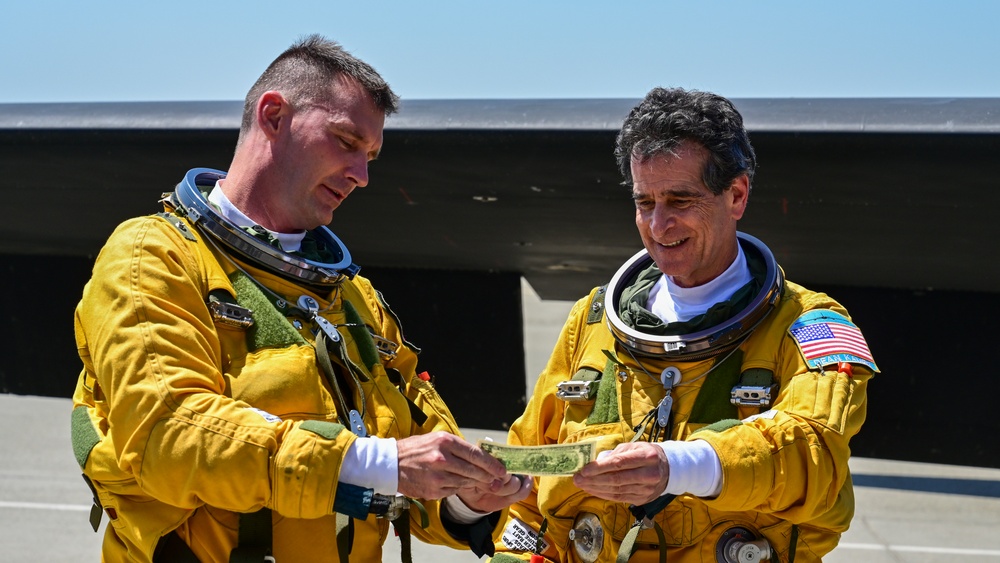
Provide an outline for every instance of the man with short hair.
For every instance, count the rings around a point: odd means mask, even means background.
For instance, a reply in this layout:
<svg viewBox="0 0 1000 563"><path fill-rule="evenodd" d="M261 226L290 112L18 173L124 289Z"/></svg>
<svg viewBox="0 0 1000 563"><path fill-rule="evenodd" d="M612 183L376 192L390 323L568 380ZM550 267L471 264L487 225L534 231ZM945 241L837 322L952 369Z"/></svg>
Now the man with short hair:
<svg viewBox="0 0 1000 563"><path fill-rule="evenodd" d="M510 427L509 444L533 446L595 442L600 453L573 476L541 476L529 498L513 505L493 563L528 559L536 551L548 561L656 561L684 562L817 561L835 547L855 512L849 467L849 442L865 420L867 381L878 371L864 338L843 307L829 297L785 280L768 247L736 228L745 211L757 162L740 114L730 101L712 93L656 88L628 114L617 140L616 157L636 205L635 220L644 248L621 267L607 286L598 287L574 306L523 415Z"/></svg>
<svg viewBox="0 0 1000 563"><path fill-rule="evenodd" d="M283 561L378 561L392 521L407 547L410 530L424 541L489 553L507 505L528 495L533 481L508 474L501 463L463 440L453 417L424 374L417 375L416 349L404 339L400 324L379 293L358 272L346 247L326 226L350 192L369 183L367 164L381 153L384 118L397 110L398 97L372 68L323 37L311 36L290 47L269 66L247 96L239 139L229 172L195 168L164 200L164 213L128 220L117 228L99 255L76 312L76 338L84 367L74 396L73 447L98 506L110 517L103 548L104 561L261 561L270 556ZM101 512L91 516L96 531Z"/></svg>

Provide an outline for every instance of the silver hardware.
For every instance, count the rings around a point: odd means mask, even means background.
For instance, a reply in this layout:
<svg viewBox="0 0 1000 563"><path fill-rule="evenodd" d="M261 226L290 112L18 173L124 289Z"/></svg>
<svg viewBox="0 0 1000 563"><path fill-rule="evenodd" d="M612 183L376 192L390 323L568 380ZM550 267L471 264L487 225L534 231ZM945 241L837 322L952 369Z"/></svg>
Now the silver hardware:
<svg viewBox="0 0 1000 563"><path fill-rule="evenodd" d="M292 322L293 327L297 330L301 330L303 326L302 322L298 319L294 319Z"/></svg>
<svg viewBox="0 0 1000 563"><path fill-rule="evenodd" d="M297 303L298 307L308 312L313 313L317 313L319 310L319 305L317 301L309 295L303 295L298 298Z"/></svg>
<svg viewBox="0 0 1000 563"><path fill-rule="evenodd" d="M372 334L372 338L379 354L388 361L390 361L395 358L397 354L398 344L388 339L382 337L378 335Z"/></svg>
<svg viewBox="0 0 1000 563"><path fill-rule="evenodd" d="M628 372L623 369L618 372L617 375L620 381L622 382L626 381L628 377Z"/></svg>
<svg viewBox="0 0 1000 563"><path fill-rule="evenodd" d="M374 494L372 500L371 505L377 518L382 518L392 521L397 519L407 511L409 510L410 502L406 497L399 495L388 495Z"/></svg>
<svg viewBox="0 0 1000 563"><path fill-rule="evenodd" d="M661 372L661 382L665 388L669 390L678 383L681 381L681 373L679 369L673 366L668 366Z"/></svg>
<svg viewBox="0 0 1000 563"><path fill-rule="evenodd" d="M673 401L672 396L672 389L675 384L680 381L681 373L678 368L672 366L668 366L661 372L661 382L663 385L666 393L664 397L657 406L657 424L663 428L668 428L670 416Z"/></svg>
<svg viewBox="0 0 1000 563"><path fill-rule="evenodd" d="M367 431L360 413L354 409L349 410L349 419L352 432L359 437L367 437Z"/></svg>
<svg viewBox="0 0 1000 563"><path fill-rule="evenodd" d="M323 333L333 342L339 342L341 339L340 335L335 326L322 317L314 314L313 319L312 319Z"/></svg>
<svg viewBox="0 0 1000 563"><path fill-rule="evenodd" d="M212 301L207 304L213 319L221 324L242 328L250 328L254 323L251 310L237 305L220 301Z"/></svg>
<svg viewBox="0 0 1000 563"><path fill-rule="evenodd" d="M568 536L580 560L586 563L595 563L598 559L603 546L604 531L599 519L595 514L588 512L583 512L578 515Z"/></svg>
<svg viewBox="0 0 1000 563"><path fill-rule="evenodd" d="M573 380L571 381L564 381L557 384L557 390L556 397L564 401L571 402L585 401L590 399L590 391L594 381L579 381Z"/></svg>
<svg viewBox="0 0 1000 563"><path fill-rule="evenodd" d="M756 386L736 386L731 391L731 403L738 406L755 407L763 407L770 406L772 402L772 395L776 390L776 384L768 387Z"/></svg>
<svg viewBox="0 0 1000 563"><path fill-rule="evenodd" d="M763 560L770 560L772 556L772 551L766 539L757 539L755 535L747 529L742 527L732 527L723 532L716 546L716 559L718 563L756 563Z"/></svg>
<svg viewBox="0 0 1000 563"><path fill-rule="evenodd" d="M657 406L657 423L660 427L664 428L668 427L670 414L672 407L673 400L670 394L666 394Z"/></svg>
<svg viewBox="0 0 1000 563"><path fill-rule="evenodd" d="M287 302L283 299L277 299L275 302L276 307L280 308L278 309L283 309L287 306Z"/></svg>

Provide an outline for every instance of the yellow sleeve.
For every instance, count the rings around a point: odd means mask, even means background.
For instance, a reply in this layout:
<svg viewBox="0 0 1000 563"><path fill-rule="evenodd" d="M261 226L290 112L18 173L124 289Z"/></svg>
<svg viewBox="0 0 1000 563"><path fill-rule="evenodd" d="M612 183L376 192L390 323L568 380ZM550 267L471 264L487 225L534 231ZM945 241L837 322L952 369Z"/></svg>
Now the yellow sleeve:
<svg viewBox="0 0 1000 563"><path fill-rule="evenodd" d="M847 529L854 512L854 499L848 464L850 454L849 441L860 429L866 417L867 401L866 389L873 372L864 366L852 364L846 373L832 366L823 371L810 370L787 328L803 309L789 306L790 312L777 314L781 320L754 337L778 347L775 375L780 386L776 402L764 413L746 418L739 424L697 432L690 438L707 440L719 455L723 471L723 489L715 499L705 499L706 505L718 510L764 512L797 524L804 524L838 533ZM846 315L842 307L830 300L820 305ZM813 294L804 307L816 307L817 294Z"/></svg>

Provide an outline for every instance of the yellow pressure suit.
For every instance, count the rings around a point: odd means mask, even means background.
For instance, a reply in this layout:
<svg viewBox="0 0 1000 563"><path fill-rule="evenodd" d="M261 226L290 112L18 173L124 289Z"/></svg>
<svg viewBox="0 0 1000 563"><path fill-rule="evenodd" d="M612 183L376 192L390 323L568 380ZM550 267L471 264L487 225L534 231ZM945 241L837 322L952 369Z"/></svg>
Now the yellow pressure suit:
<svg viewBox="0 0 1000 563"><path fill-rule="evenodd" d="M598 288L574 306L523 415L513 425L508 436L510 444L537 445L597 440L601 452L633 439L648 413L656 408L666 391L658 376L670 365L679 369L682 377L673 389L673 418L668 440L706 440L721 458L722 488L716 499L679 495L653 518L663 531L669 563L714 563L726 530L740 528L767 539L775 554L771 561L787 561L793 543L796 563L818 560L836 546L841 533L847 529L855 508L848 462L848 441L861 427L866 413L866 385L873 372L866 365L842 364L825 369L811 369L788 330L806 311L829 311L846 316L846 310L827 296L786 281L774 309L732 354L681 363L629 353L612 335L601 310L604 288ZM595 514L603 531L603 545L592 548L591 561L614 561L622 541L636 520L626 504L601 500L575 488L571 477L540 477L530 497L511 507L503 540L498 541L494 563L529 558L531 549L509 538L530 537L547 521L542 554L551 561L581 561L569 533L582 514ZM742 373L771 372L780 391L770 408L728 406L730 389ZM570 403L556 397L557 385L583 372L603 372L596 398ZM631 561L658 561L660 553L654 528L640 531Z"/></svg>
<svg viewBox="0 0 1000 563"><path fill-rule="evenodd" d="M343 455L357 436L337 422L338 402L330 381L318 366L313 323L287 318L280 310L250 277L292 305L304 294L316 300L322 317L334 325L341 338L343 357L333 347L332 362L348 381L353 370L360 382L360 392L349 385L343 391L362 414L369 435L394 439L441 430L461 435L454 419L430 383L415 375L416 353L404 340L397 321L365 278L347 279L321 293L240 261L241 272L184 219L164 214L127 221L118 227L96 260L94 272L75 313L76 340L84 366L74 397L73 434L76 456L110 519L104 542L103 561L150 561L160 539L175 530L201 561L227 561L236 542L240 515L266 507L273 511L273 552L277 562L338 561L334 505ZM353 561L379 561L390 521L372 516L354 522ZM411 507L412 530L421 540L467 550L468 546L444 530L438 501L424 502L431 525L421 529L418 508ZM247 329L214 319L208 304L218 295L253 309L254 325ZM367 331L397 345L394 359L381 358Z"/></svg>

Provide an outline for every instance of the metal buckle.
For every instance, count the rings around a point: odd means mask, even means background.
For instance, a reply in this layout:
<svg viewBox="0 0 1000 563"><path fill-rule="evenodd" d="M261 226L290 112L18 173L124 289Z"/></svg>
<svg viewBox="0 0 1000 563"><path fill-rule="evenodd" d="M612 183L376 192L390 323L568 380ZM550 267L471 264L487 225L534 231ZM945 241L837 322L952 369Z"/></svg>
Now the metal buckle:
<svg viewBox="0 0 1000 563"><path fill-rule="evenodd" d="M738 406L755 407L771 406L772 394L776 391L777 385L773 385L768 387L756 386L737 386L732 389L731 394L731 403Z"/></svg>
<svg viewBox="0 0 1000 563"><path fill-rule="evenodd" d="M567 402L576 402L589 400L593 381L580 381L572 380L558 383L556 397Z"/></svg>
<svg viewBox="0 0 1000 563"><path fill-rule="evenodd" d="M254 325L254 321L251 310L237 305L220 301L212 301L207 304L213 320L222 324L246 329Z"/></svg>
<svg viewBox="0 0 1000 563"><path fill-rule="evenodd" d="M369 512L376 515L377 518L383 518L392 521L397 519L404 513L409 510L410 504L409 500L405 497L400 495L389 495L373 494L371 502L369 506Z"/></svg>

